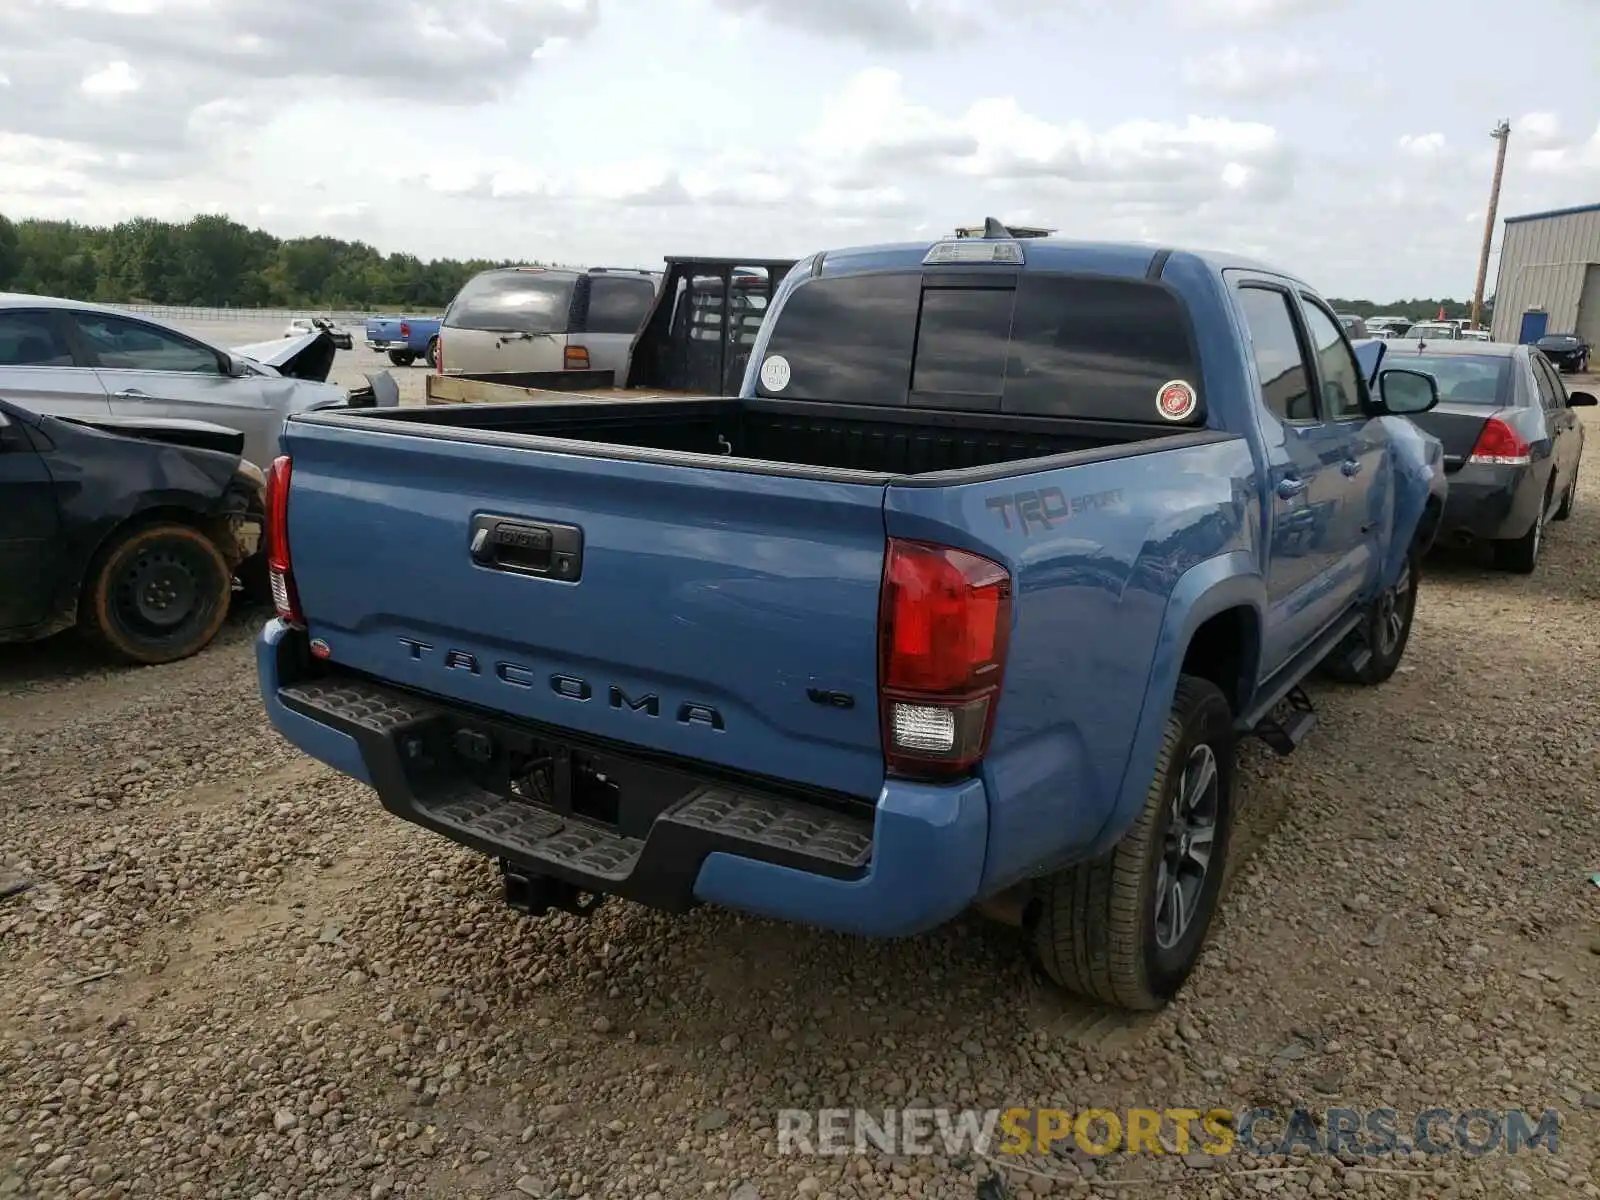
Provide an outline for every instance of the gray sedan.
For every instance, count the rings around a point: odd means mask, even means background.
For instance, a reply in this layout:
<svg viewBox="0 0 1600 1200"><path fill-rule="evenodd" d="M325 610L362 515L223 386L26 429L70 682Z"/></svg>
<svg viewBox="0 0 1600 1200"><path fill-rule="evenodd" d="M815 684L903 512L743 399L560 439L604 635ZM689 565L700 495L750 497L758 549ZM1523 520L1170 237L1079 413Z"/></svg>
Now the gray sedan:
<svg viewBox="0 0 1600 1200"><path fill-rule="evenodd" d="M1488 542L1501 569L1531 574L1537 563L1547 520L1565 520L1574 506L1585 431L1572 409L1597 405L1597 397L1584 391L1568 391L1544 354L1529 346L1461 340L1418 343L1387 341L1381 365L1424 371L1437 380L1440 402L1433 410L1410 419L1442 441L1449 487L1438 543L1463 545Z"/></svg>
<svg viewBox="0 0 1600 1200"><path fill-rule="evenodd" d="M276 457L283 421L292 413L351 404L351 392L326 382L335 349L324 331L227 352L156 320L82 302L18 294L0 294L0 395L32 411L51 416L142 416L199 420L237 430L245 436L244 458L264 468ZM355 403L393 403L399 396L385 373L369 377L373 390Z"/></svg>

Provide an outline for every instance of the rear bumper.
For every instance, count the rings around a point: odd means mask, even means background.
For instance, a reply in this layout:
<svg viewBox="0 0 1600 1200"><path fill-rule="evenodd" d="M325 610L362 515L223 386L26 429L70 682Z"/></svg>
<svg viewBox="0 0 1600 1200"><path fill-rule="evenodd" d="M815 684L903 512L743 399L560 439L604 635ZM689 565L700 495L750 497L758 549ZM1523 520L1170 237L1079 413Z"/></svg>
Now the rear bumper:
<svg viewBox="0 0 1600 1200"><path fill-rule="evenodd" d="M1541 495L1531 466L1499 466L1468 463L1448 476L1448 492L1437 539L1441 543L1457 545L1471 541L1511 539L1523 536L1535 520Z"/></svg>
<svg viewBox="0 0 1600 1200"><path fill-rule="evenodd" d="M369 349L378 352L407 352L416 353L406 341L377 341L369 339L366 344Z"/></svg>
<svg viewBox="0 0 1600 1200"><path fill-rule="evenodd" d="M983 785L978 779L945 787L889 782L874 806L842 807L757 782L697 776L689 765L630 758L624 749L575 745L572 761L601 765L623 799L618 822L601 822L482 787L452 758L464 728L485 733L497 747L556 733L506 725L494 716L349 676L310 680L302 635L273 619L257 639L257 663L263 699L274 727L302 751L375 788L389 812L502 861L522 873L551 876L591 892L619 895L670 912L709 902L767 917L861 935L900 936L926 931L954 917L976 899L986 851L988 811ZM655 799L629 813L630 793Z"/></svg>

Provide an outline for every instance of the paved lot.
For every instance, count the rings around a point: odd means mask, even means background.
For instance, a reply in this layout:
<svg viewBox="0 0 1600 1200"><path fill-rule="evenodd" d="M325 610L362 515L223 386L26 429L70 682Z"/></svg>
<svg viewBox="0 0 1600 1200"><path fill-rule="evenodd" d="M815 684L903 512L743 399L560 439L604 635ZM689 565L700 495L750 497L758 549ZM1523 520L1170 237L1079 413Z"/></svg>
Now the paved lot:
<svg viewBox="0 0 1600 1200"><path fill-rule="evenodd" d="M1025 967L1014 934L973 917L915 941L869 943L703 910L676 920L614 902L590 919L523 920L501 907L489 864L384 815L369 791L292 752L263 721L248 650L261 613L240 613L214 648L192 661L140 671L106 670L69 640L0 652L0 873L36 884L0 905L0 1196L618 1198L1130 1196L1600 1196L1600 886L1600 586L1600 415L1588 411L1586 463L1574 519L1553 527L1537 574L1519 579L1453 556L1428 563L1414 637L1400 675L1380 690L1316 687L1322 725L1290 760L1248 749L1243 862L1193 985L1167 1013L1129 1022L1062 998ZM776 1109L848 1106L1293 1107L1396 1107L1403 1130L1425 1108L1562 1110L1558 1153L1374 1160L1032 1156L989 1183L990 1164L969 1158L779 1157L773 1135Z"/></svg>

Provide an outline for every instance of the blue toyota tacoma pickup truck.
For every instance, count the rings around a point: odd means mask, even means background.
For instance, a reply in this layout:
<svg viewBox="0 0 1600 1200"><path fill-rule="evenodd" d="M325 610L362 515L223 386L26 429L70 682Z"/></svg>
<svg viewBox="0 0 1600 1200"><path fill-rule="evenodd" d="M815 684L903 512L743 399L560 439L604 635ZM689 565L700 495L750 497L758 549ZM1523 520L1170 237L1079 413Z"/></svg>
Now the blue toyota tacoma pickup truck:
<svg viewBox="0 0 1600 1200"><path fill-rule="evenodd" d="M544 403L295 415L269 477L269 556L278 612L258 640L260 686L273 724L304 751L371 785L390 812L499 860L509 902L527 912L585 911L607 894L674 911L700 901L860 935L911 935L976 905L1023 923L1043 967L1067 988L1134 1010L1161 1006L1190 973L1216 908L1236 806L1236 739L1254 732L1287 754L1315 722L1300 684L1318 666L1353 683L1380 684L1395 671L1410 634L1419 570L1445 495L1440 445L1404 417L1436 402L1435 381L1414 371L1368 373L1326 303L1300 280L1252 263L1136 246L1014 239L994 226L984 237L825 252L798 263L775 294L738 397Z"/></svg>

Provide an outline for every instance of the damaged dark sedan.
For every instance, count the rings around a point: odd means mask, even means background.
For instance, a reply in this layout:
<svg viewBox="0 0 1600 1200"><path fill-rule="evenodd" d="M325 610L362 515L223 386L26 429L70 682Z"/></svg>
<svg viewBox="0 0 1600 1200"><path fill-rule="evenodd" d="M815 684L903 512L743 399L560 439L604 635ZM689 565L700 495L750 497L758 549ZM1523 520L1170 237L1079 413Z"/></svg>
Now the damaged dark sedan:
<svg viewBox="0 0 1600 1200"><path fill-rule="evenodd" d="M1537 564L1548 520L1565 520L1574 509L1585 430L1572 409L1596 405L1597 397L1585 391L1567 391L1557 371L1540 351L1531 346L1469 341L1412 342L1385 342L1382 365L1422 371L1436 378L1440 400L1435 409L1411 419L1442 442L1449 488L1437 544L1489 544L1498 568L1530 574Z"/></svg>
<svg viewBox="0 0 1600 1200"><path fill-rule="evenodd" d="M111 415L52 417L0 400L0 643L37 640L74 626L118 660L141 664L170 662L199 652L213 640L227 616L236 574L260 557L265 481L261 470L241 457L244 435L206 422Z"/></svg>

